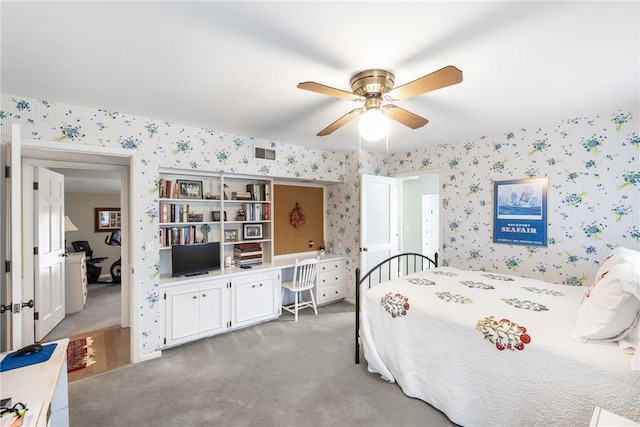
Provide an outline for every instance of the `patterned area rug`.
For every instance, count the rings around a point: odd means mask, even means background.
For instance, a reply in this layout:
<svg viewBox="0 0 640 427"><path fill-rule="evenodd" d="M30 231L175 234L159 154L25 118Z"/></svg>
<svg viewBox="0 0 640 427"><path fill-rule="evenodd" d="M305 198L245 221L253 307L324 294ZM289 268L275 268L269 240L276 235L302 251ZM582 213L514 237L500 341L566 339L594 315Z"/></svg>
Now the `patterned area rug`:
<svg viewBox="0 0 640 427"><path fill-rule="evenodd" d="M88 336L83 338L77 339L69 342L67 349L67 371L70 372L85 368L96 363L94 356L93 341L92 337Z"/></svg>

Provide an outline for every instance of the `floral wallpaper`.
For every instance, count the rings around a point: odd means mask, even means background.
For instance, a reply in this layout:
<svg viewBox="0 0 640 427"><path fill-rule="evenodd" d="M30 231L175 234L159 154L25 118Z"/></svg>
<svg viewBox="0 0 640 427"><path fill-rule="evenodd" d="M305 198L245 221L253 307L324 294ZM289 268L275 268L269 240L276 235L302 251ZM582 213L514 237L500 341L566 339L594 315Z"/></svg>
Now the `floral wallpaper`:
<svg viewBox="0 0 640 427"><path fill-rule="evenodd" d="M3 137L10 136L10 123L20 123L23 137L41 140L44 146L51 142L92 145L124 150L135 150L138 163L132 189L134 196L133 223L141 259L135 261L137 282L132 285L140 305L135 311L138 317L141 357L162 347L162 337L159 303L159 253L145 251L143 242L156 240L158 231L157 181L159 168L175 168L288 178L313 179L334 183L327 186L327 239L337 251L347 257L347 295L353 299L355 270L359 263L360 173L389 176L414 171L439 171L443 179L441 186L443 228L440 261L443 265L514 274L574 285L590 285L599 265L612 247L621 246L640 249L640 162L640 134L637 107L583 117L559 118L557 123L535 128L510 128L505 123L505 133L406 152L385 155L362 152L337 153L197 128L114 112L2 94L0 109L0 130ZM493 181L544 176L549 178L548 205L548 247L532 247L492 243ZM253 160L253 145L276 149L277 161Z"/></svg>
<svg viewBox="0 0 640 427"><path fill-rule="evenodd" d="M0 109L0 127L2 138L10 138L12 122L20 124L22 137L42 141L43 148L53 142L74 145L94 145L111 149L135 151L137 164L131 186L134 201L132 208L132 232L140 246L137 252L139 258L134 260L137 282L132 284L139 306L134 309L138 318L140 341L139 355L143 356L160 349L164 337L160 309L160 259L158 250L147 252L143 242L158 241L158 181L160 168L174 168L208 172L221 172L282 178L296 178L337 183L344 179L345 155L342 154L191 127L110 111L62 104L51 101L33 99L3 94ZM253 158L254 146L276 149L277 161L257 160Z"/></svg>
<svg viewBox="0 0 640 427"><path fill-rule="evenodd" d="M441 184L442 212L444 223L440 264L455 267L513 274L571 285L591 285L600 264L612 248L622 245L640 251L640 132L637 105L635 109L614 111L607 114L584 117L571 117L545 127L508 129L501 135L483 136L470 140L385 156L363 153L357 160L352 158L346 182L330 195L331 205L343 205L339 211L348 212L359 208L358 172L376 175L390 176L413 171L441 171L443 180ZM548 243L546 247L497 244L492 243L493 211L493 181L548 176ZM349 278L355 277L355 269L359 262L359 236L355 233L344 232L351 258ZM342 215L331 225L338 230L359 230L359 216ZM353 280L348 280L348 295L354 295Z"/></svg>

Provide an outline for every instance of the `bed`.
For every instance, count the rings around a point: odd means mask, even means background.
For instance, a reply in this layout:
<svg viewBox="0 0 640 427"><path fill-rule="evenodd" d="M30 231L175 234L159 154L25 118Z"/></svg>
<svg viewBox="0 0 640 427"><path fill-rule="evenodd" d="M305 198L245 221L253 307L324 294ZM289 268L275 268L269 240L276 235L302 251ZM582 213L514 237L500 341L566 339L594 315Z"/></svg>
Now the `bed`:
<svg viewBox="0 0 640 427"><path fill-rule="evenodd" d="M594 407L599 407L640 423L640 372L637 365L639 356L623 351L623 339L609 340L594 337L604 329L578 331L586 293L589 304L601 289L562 285L510 275L437 266L437 255L433 259L417 254L400 254L383 261L361 277L356 271L356 364L362 347L369 371L398 384L406 395L421 399L445 413L452 422L465 426L494 425L531 425L588 426ZM631 322L622 333L628 340L632 334L639 336L640 292L637 278L639 266L632 271L635 282L621 281L625 290L631 282L635 288L624 295L626 307L613 306L616 317L624 310ZM613 273L603 273L600 282L615 278ZM628 278L628 270L621 273Z"/></svg>

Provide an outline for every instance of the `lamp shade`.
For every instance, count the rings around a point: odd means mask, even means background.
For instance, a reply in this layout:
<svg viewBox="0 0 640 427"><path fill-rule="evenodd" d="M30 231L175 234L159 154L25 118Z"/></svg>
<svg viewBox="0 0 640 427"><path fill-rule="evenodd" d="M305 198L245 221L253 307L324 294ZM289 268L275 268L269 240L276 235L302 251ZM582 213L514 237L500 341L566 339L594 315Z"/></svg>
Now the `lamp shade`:
<svg viewBox="0 0 640 427"><path fill-rule="evenodd" d="M361 118L359 126L360 134L363 138L369 141L378 141L387 135L388 129L387 121L382 111L378 108L369 108Z"/></svg>
<svg viewBox="0 0 640 427"><path fill-rule="evenodd" d="M78 229L72 222L68 216L65 216L65 232L76 231L78 231Z"/></svg>

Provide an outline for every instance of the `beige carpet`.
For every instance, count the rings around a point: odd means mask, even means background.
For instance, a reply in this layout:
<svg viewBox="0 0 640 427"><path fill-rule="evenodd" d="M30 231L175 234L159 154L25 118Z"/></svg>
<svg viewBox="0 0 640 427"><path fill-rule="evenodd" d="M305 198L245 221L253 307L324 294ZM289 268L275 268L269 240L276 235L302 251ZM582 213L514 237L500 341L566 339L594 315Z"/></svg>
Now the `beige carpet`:
<svg viewBox="0 0 640 427"><path fill-rule="evenodd" d="M121 319L120 300L121 286L117 285L93 284L88 285L88 295L85 308L83 311L66 315L65 319L52 330L42 341L53 341L58 339L71 337L88 332L120 325Z"/></svg>
<svg viewBox="0 0 640 427"><path fill-rule="evenodd" d="M390 384L367 372L366 363L353 364L354 305L342 302L318 308L319 316L314 316L312 310L303 310L297 324L288 313L276 320L166 350L161 358L131 365L69 384L70 426L97 426L329 426L452 426L451 422L441 413L422 401L407 397L396 384Z"/></svg>

